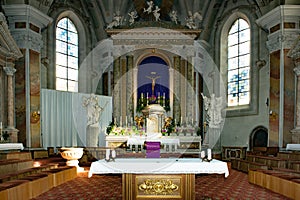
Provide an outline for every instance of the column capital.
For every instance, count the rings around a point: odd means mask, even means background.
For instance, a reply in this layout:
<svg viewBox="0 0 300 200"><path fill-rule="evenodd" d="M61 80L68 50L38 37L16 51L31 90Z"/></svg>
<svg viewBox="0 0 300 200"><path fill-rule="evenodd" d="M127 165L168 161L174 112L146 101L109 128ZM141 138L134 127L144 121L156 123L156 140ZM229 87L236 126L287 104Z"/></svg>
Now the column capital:
<svg viewBox="0 0 300 200"><path fill-rule="evenodd" d="M13 76L16 71L16 69L11 67L5 67L3 68L7 75L9 76Z"/></svg>

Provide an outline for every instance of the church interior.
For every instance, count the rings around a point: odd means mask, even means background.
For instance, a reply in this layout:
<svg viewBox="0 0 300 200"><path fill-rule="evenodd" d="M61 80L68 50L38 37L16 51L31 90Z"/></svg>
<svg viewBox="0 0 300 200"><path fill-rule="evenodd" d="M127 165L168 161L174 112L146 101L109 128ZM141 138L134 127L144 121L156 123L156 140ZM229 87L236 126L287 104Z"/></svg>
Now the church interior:
<svg viewBox="0 0 300 200"><path fill-rule="evenodd" d="M300 197L300 27L300 2L296 0L79 0L0 0L0 199L50 199L53 194L65 199L72 197L94 199L258 199L296 199ZM101 189L99 196L86 196L69 192L61 194L55 189L64 186L81 190L77 183L86 188L106 185L108 193ZM246 196L233 196L239 192L234 181L239 182ZM84 195L98 195L92 189ZM113 191L114 185L119 190ZM219 188L212 190L213 185Z"/></svg>

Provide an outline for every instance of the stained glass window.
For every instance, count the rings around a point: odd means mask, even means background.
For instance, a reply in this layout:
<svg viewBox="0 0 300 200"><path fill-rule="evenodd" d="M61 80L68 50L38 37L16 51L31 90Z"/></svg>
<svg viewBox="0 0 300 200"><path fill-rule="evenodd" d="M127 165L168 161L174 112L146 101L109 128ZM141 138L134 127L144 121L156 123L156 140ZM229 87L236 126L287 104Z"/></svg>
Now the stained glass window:
<svg viewBox="0 0 300 200"><path fill-rule="evenodd" d="M75 26L72 21L68 18L62 18L58 23L56 29L56 89L65 91L78 92L78 34Z"/></svg>
<svg viewBox="0 0 300 200"><path fill-rule="evenodd" d="M235 21L231 27L228 34L228 61L227 78L228 82L227 86L228 106L233 106L246 105L250 103L250 31L249 24L245 20L240 18Z"/></svg>

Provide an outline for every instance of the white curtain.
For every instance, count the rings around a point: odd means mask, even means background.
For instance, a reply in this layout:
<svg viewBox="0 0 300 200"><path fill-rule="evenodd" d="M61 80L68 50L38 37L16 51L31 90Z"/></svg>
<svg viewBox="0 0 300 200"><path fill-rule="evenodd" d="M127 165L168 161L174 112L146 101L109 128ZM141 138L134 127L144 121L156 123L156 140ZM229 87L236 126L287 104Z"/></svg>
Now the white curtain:
<svg viewBox="0 0 300 200"><path fill-rule="evenodd" d="M86 108L82 106L83 97L89 98L90 94L75 93L59 91L54 90L42 89L41 94L42 97L41 102L41 124L43 143L43 147L73 146L86 146L86 135L87 119ZM105 146L105 132L108 125L112 118L112 97L102 96L96 95L99 100L98 104L103 108L103 110L100 117L99 128L98 146Z"/></svg>

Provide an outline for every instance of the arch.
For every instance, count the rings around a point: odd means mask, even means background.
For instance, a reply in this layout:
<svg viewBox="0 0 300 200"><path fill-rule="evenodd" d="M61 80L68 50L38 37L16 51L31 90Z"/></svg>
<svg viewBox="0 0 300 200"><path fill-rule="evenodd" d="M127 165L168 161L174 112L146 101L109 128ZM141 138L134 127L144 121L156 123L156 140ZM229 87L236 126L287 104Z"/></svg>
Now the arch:
<svg viewBox="0 0 300 200"><path fill-rule="evenodd" d="M48 30L47 28L48 34L47 41L44 42L47 44L47 55L45 55L50 61L50 63L53 63L53 66L48 67L48 71L47 71L49 79L47 81L47 88L51 89L55 89L56 88L55 79L56 75L55 70L55 66L56 54L55 56L56 44L55 42L56 38L56 26L59 20L65 17L68 17L74 24L77 30L78 36L78 47L79 45L78 54L78 66L80 69L81 65L81 64L84 60L87 54L87 50L90 45L90 41L87 39L90 34L89 35L88 27L86 27L86 24L81 16L77 15L74 11L63 8L59 8L54 10L49 14L54 20ZM79 85L81 85L80 82L83 82L81 81L79 76Z"/></svg>
<svg viewBox="0 0 300 200"><path fill-rule="evenodd" d="M217 58L216 63L217 65L219 61L220 71L223 80L226 87L227 81L227 63L228 55L227 51L228 41L227 39L228 33L232 25L236 20L240 18L244 20L249 24L250 30L250 66L250 100L249 104L245 105L229 107L226 108L226 113L228 117L248 115L258 114L258 69L255 63L258 59L259 50L255 46L257 41L256 37L259 31L258 27L255 22L256 18L250 10L246 9L242 9L233 13L229 12L224 14L216 32L216 41L215 46ZM226 100L227 98L227 91L226 93Z"/></svg>
<svg viewBox="0 0 300 200"><path fill-rule="evenodd" d="M267 147L268 145L268 129L266 127L262 126L257 126L259 127L254 128L251 133L250 136L249 140L250 140L249 144L250 144L249 148L251 152L253 149L253 147Z"/></svg>

